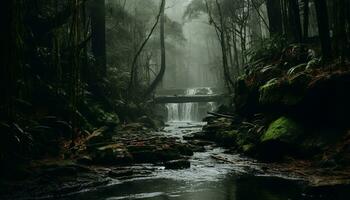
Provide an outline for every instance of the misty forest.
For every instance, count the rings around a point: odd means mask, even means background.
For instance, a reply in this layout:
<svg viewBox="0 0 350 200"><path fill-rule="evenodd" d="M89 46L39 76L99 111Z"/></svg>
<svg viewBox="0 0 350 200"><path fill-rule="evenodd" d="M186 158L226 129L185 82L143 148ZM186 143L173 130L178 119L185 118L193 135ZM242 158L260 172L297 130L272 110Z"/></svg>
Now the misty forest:
<svg viewBox="0 0 350 200"><path fill-rule="evenodd" d="M0 200L64 199L69 200L115 200L119 199L180 200L350 200L350 0L5 0L0 3L1 24L0 121Z"/></svg>

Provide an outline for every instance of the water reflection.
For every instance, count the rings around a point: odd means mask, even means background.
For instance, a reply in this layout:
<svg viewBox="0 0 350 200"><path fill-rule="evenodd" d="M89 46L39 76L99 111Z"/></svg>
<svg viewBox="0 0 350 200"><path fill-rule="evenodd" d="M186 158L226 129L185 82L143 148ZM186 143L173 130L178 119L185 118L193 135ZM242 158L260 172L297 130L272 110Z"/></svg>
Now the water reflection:
<svg viewBox="0 0 350 200"><path fill-rule="evenodd" d="M302 194L305 189L302 183L297 181L292 181L280 178L273 177L269 174L260 174L260 176L248 176L251 170L257 171L261 171L258 163L251 159L243 158L238 155L225 154L223 149L217 148L213 148L201 153L195 153L191 160L191 168L183 170L165 170L158 167L151 176L134 178L122 181L118 181L112 185L94 190L85 192L60 199L75 200L132 200L136 199L151 200L347 200L350 194L349 188L324 189L316 191L307 191L314 196ZM193 131L197 131L201 128L193 125L201 125L202 123L179 123L170 123L166 129L164 134L168 136L176 136L180 139L184 135L189 133L178 127L188 126ZM211 157L211 155L218 155L227 157L236 164L219 162Z"/></svg>
<svg viewBox="0 0 350 200"><path fill-rule="evenodd" d="M74 196L72 199L92 199L97 200L101 199L111 200L132 199L167 200L171 199L174 200L281 200L304 199L311 199L301 194L301 187L298 183L292 182L277 178L265 177L237 177L233 175L229 175L220 181L205 182L195 184L189 181L179 181L167 179L152 179L136 180L116 185L106 188Z"/></svg>

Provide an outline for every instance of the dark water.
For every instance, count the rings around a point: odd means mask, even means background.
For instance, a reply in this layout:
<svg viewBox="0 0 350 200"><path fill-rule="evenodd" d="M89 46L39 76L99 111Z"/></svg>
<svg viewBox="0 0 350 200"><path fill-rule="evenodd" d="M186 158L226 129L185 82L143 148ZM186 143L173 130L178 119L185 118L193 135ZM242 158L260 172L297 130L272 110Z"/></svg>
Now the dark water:
<svg viewBox="0 0 350 200"><path fill-rule="evenodd" d="M306 192L305 187L301 181L288 176L289 180L281 174L263 174L260 168L260 164L252 160L235 155L225 154L222 148L208 148L207 152L201 153L197 153L192 157L190 169L178 170L165 170L161 167L156 168L152 175L144 177L132 178L122 181L116 180L109 186L95 189L97 190L87 191L64 198L71 200L116 200L131 199L158 200L303 200L324 199L328 200L347 199L348 190L322 190L322 192ZM175 123L171 123L164 134L179 137L192 131L197 131L201 128L193 128L193 125L199 124ZM211 155L219 155L235 161L235 164L230 164L218 161L212 158ZM183 128L183 126L192 126L192 128Z"/></svg>

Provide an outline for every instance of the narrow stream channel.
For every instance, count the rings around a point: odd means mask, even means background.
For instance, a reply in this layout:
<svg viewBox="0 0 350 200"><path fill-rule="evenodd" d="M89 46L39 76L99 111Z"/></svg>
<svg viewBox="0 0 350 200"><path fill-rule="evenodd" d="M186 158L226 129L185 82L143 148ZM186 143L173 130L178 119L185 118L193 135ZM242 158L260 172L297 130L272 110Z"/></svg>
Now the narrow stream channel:
<svg viewBox="0 0 350 200"><path fill-rule="evenodd" d="M314 197L303 194L302 190L303 186L301 182L296 180L290 180L281 178L282 175L275 174L271 175L260 173L260 165L253 160L241 157L238 155L226 154L224 149L216 147L207 146L205 152L199 153L195 153L191 158L191 168L182 170L166 170L161 167L156 167L153 173L144 177L132 178L121 181L117 181L108 186L91 191L85 192L69 197L69 199L88 200L110 200L133 199L166 200L170 199L177 200L275 200L320 199L328 199L330 198ZM168 136L176 136L181 140L182 136L201 129L203 123L187 122L169 122L163 133ZM236 162L234 164L221 162L212 158L213 155L220 155Z"/></svg>

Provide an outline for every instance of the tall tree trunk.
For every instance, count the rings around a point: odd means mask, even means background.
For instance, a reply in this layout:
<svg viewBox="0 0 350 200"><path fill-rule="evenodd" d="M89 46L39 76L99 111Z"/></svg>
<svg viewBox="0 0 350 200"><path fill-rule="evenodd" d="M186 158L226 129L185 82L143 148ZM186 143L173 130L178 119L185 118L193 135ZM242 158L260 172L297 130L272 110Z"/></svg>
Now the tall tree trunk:
<svg viewBox="0 0 350 200"><path fill-rule="evenodd" d="M17 97L17 93L18 93L16 85L19 76L18 69L20 67L21 61L20 54L21 48L20 48L22 39L19 27L21 22L20 14L21 10L20 6L22 2L19 0L12 0L10 1L1 1L0 6L0 17L1 23L3 30L0 39L1 44L0 47L2 53L0 55L0 87L1 91L0 104L0 120L15 120L13 113L13 99Z"/></svg>
<svg viewBox="0 0 350 200"><path fill-rule="evenodd" d="M308 37L309 27L309 0L303 0L304 7L303 8L303 32L304 30L303 35L304 41L307 41Z"/></svg>
<svg viewBox="0 0 350 200"><path fill-rule="evenodd" d="M165 42L165 34L164 30L165 22L165 8L166 0L162 0L161 4L161 8L160 27L160 41L161 59L161 67L159 72L154 80L144 94L144 97L147 97L151 95L152 93L162 81L163 78L165 73L166 67L166 61Z"/></svg>
<svg viewBox="0 0 350 200"><path fill-rule="evenodd" d="M144 48L153 34L153 33L157 26L162 16L163 9L162 4L159 9L158 16L157 14L156 20L148 35L139 48L134 56L131 68L130 75L129 87L128 88L130 93L134 86L135 86L137 70L137 63L138 59L142 52Z"/></svg>
<svg viewBox="0 0 350 200"><path fill-rule="evenodd" d="M345 6L346 12L345 10L346 15L347 31L346 29L347 33L347 40L348 38L347 44L348 42L347 47L347 53L346 55L349 59L350 57L350 47L349 43L350 37L350 1L345 1Z"/></svg>
<svg viewBox="0 0 350 200"><path fill-rule="evenodd" d="M300 12L298 0L288 0L289 4L288 5L289 25L289 36L291 41L294 42L301 42L302 40L302 33L300 17Z"/></svg>
<svg viewBox="0 0 350 200"><path fill-rule="evenodd" d="M237 75L239 76L241 73L240 65L239 63L239 59L237 45L237 37L235 32L233 32L232 39L233 43L234 57L235 62L237 70Z"/></svg>
<svg viewBox="0 0 350 200"><path fill-rule="evenodd" d="M104 78L106 75L106 46L105 25L105 0L92 0L91 5L91 20L92 42L92 52L96 60L96 70L93 70L93 72L97 73L98 78Z"/></svg>
<svg viewBox="0 0 350 200"><path fill-rule="evenodd" d="M281 5L280 0L267 0L266 3L268 16L269 22L269 31L271 35L282 35L283 31L282 22L282 18Z"/></svg>
<svg viewBox="0 0 350 200"><path fill-rule="evenodd" d="M334 33L336 45L335 45L337 49L336 53L340 56L342 62L344 62L344 59L346 52L347 35L346 34L346 9L345 0L335 0L335 2L334 6L336 7L335 11L335 16Z"/></svg>
<svg viewBox="0 0 350 200"><path fill-rule="evenodd" d="M217 8L219 13L221 30L219 30L220 34L222 53L222 60L224 76L227 84L228 89L229 89L230 91L234 84L231 78L230 73L228 66L227 50L226 37L225 35L226 29L223 16L221 7L220 3L216 0L216 2Z"/></svg>
<svg viewBox="0 0 350 200"><path fill-rule="evenodd" d="M321 44L323 59L326 61L330 59L331 59L332 55L331 54L331 41L329 27L328 14L326 0L314 0L315 4L317 17L318 27L319 36Z"/></svg>

